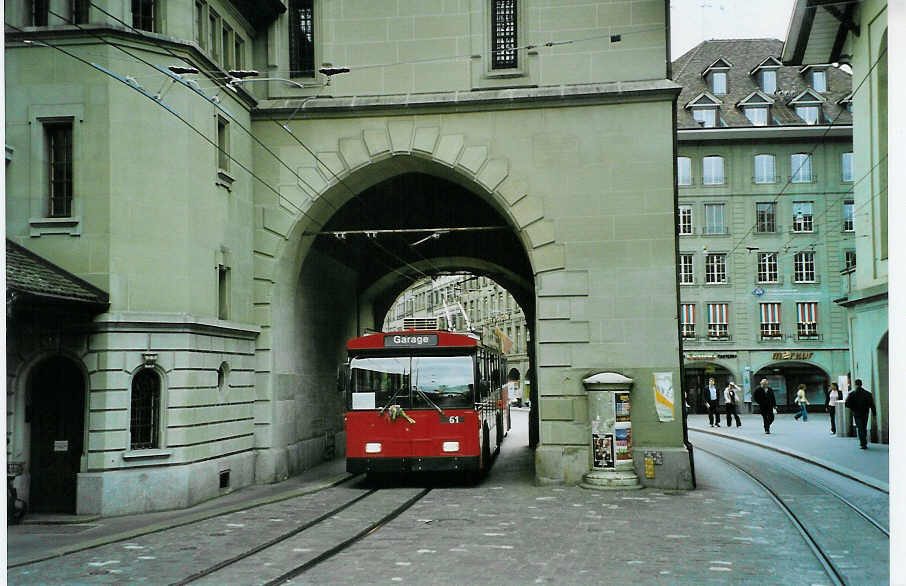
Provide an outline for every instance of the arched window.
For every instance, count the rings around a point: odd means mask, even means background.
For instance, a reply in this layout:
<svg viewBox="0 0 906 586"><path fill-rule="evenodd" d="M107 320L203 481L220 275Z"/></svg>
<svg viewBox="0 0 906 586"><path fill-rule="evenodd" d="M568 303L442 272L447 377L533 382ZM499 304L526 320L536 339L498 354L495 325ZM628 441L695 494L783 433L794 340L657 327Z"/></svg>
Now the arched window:
<svg viewBox="0 0 906 586"><path fill-rule="evenodd" d="M160 432L160 377L151 369L143 369L133 377L131 393L130 450L159 448Z"/></svg>

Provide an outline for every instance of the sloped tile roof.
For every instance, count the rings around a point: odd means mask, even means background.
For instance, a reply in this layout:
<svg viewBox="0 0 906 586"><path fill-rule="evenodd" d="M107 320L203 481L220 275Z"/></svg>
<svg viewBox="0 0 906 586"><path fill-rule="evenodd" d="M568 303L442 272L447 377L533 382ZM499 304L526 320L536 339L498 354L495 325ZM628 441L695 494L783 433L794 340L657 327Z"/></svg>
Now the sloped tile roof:
<svg viewBox="0 0 906 586"><path fill-rule="evenodd" d="M707 68L721 58L733 65L728 71L728 94L717 96L721 100L720 115L724 127L752 127L751 123L736 104L760 88L756 77L748 74L769 57L780 58L784 43L776 39L729 39L704 41L673 62L673 78L683 89L677 101L677 129L694 129L701 128L684 105L704 91L710 91L708 80L701 75ZM775 102L771 109L774 125L787 126L807 126L788 104L789 100L809 87L808 78L799 74L799 66L782 66L777 69L777 83L781 94L773 95ZM850 74L838 68L827 67L827 86L829 91L822 94L825 98L822 124L852 125L852 116L837 102L852 91L852 79Z"/></svg>
<svg viewBox="0 0 906 586"><path fill-rule="evenodd" d="M78 302L101 305L106 305L110 299L107 293L8 239L6 239L6 267L7 289L25 295L62 301Z"/></svg>

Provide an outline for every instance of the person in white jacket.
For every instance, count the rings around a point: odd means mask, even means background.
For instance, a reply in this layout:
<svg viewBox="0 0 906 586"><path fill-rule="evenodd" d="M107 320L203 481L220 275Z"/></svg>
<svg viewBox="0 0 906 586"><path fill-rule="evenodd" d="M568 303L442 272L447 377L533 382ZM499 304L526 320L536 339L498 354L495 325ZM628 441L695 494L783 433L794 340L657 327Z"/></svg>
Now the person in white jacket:
<svg viewBox="0 0 906 586"><path fill-rule="evenodd" d="M741 427L741 421L738 412L738 407L739 397L741 389L732 381L730 381L724 391L724 397L726 410L727 426L728 428L732 426L731 416L735 417L735 421L737 428Z"/></svg>
<svg viewBox="0 0 906 586"><path fill-rule="evenodd" d="M797 391L797 395L793 401L800 407L800 412L793 417L798 421L801 417L804 422L808 420L808 416L806 406L810 404L806 396L806 384L800 384Z"/></svg>

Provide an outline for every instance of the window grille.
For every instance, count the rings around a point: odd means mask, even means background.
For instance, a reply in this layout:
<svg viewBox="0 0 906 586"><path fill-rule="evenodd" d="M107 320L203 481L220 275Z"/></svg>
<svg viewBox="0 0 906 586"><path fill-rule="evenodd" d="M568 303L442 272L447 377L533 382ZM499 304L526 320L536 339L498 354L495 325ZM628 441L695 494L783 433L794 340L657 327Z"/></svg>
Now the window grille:
<svg viewBox="0 0 906 586"><path fill-rule="evenodd" d="M756 231L762 233L770 233L776 231L776 204L771 202L766 203L756 203Z"/></svg>
<svg viewBox="0 0 906 586"><path fill-rule="evenodd" d="M694 284L694 275L693 254L680 254L680 284Z"/></svg>
<svg viewBox="0 0 906 586"><path fill-rule="evenodd" d="M712 338L724 338L728 337L728 304L724 303L710 303L708 306L709 323L708 328L708 336Z"/></svg>
<svg viewBox="0 0 906 586"><path fill-rule="evenodd" d="M693 234L692 210L692 206L679 206L678 211L679 234L684 235L689 235Z"/></svg>
<svg viewBox="0 0 906 586"><path fill-rule="evenodd" d="M154 25L155 17L155 0L132 0L132 26L137 29L151 32L155 31Z"/></svg>
<svg viewBox="0 0 906 586"><path fill-rule="evenodd" d="M291 0L289 8L290 44L290 62L291 76L313 77L315 73L314 36L314 0Z"/></svg>
<svg viewBox="0 0 906 586"><path fill-rule="evenodd" d="M66 122L45 123L45 130L47 143L48 177L49 194L48 203L48 217L70 217L72 213L73 184L72 179L72 122Z"/></svg>
<svg viewBox="0 0 906 586"><path fill-rule="evenodd" d="M761 317L760 332L762 338L776 338L781 337L781 304L777 302L772 302L768 303L760 303L760 309Z"/></svg>
<svg viewBox="0 0 906 586"><path fill-rule="evenodd" d="M685 303L681 305L681 314L682 337L685 338L695 338L695 304L685 304Z"/></svg>
<svg viewBox="0 0 906 586"><path fill-rule="evenodd" d="M492 9L492 69L512 69L518 67L518 54L514 47L518 47L517 22L517 0L493 0Z"/></svg>
<svg viewBox="0 0 906 586"><path fill-rule="evenodd" d="M133 378L131 396L130 446L132 450L157 448L159 444L160 378L153 370L143 369Z"/></svg>
<svg viewBox="0 0 906 586"><path fill-rule="evenodd" d="M797 327L798 337L803 338L812 338L817 337L817 302L798 302L797 306L798 322Z"/></svg>
<svg viewBox="0 0 906 586"><path fill-rule="evenodd" d="M814 228L813 219L813 202L793 202L793 232L813 232Z"/></svg>
<svg viewBox="0 0 906 586"><path fill-rule="evenodd" d="M759 283L773 283L778 281L777 253L759 253L757 270Z"/></svg>
<svg viewBox="0 0 906 586"><path fill-rule="evenodd" d="M806 252L799 252L794 255L794 277L796 282L805 283L815 282L815 267L814 252L808 251Z"/></svg>
<svg viewBox="0 0 906 586"><path fill-rule="evenodd" d="M721 284L726 283L726 254L708 254L706 257L706 283L711 284Z"/></svg>

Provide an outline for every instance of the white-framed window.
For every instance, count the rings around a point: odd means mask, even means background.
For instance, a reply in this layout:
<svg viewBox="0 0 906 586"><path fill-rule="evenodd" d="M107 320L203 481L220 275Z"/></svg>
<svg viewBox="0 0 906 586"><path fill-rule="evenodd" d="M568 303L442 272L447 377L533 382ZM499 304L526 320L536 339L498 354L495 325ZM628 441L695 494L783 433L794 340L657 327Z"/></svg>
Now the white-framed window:
<svg viewBox="0 0 906 586"><path fill-rule="evenodd" d="M492 70L497 71L519 69L519 52L514 48L518 46L518 0L491 0L491 54L490 65Z"/></svg>
<svg viewBox="0 0 906 586"><path fill-rule="evenodd" d="M777 90L777 74L776 70L771 70L765 69L760 72L760 86L763 91L768 94L774 94Z"/></svg>
<svg viewBox="0 0 906 586"><path fill-rule="evenodd" d="M760 335L762 339L769 339L781 337L781 303L777 302L768 302L764 303L760 303Z"/></svg>
<svg viewBox="0 0 906 586"><path fill-rule="evenodd" d="M692 113L693 119L699 123L703 128L712 128L717 126L718 117L717 112L718 112L717 108L712 108L693 108Z"/></svg>
<svg viewBox="0 0 906 586"><path fill-rule="evenodd" d="M777 252L759 252L757 259L757 279L759 283L774 283L778 282L779 276L778 271L777 256Z"/></svg>
<svg viewBox="0 0 906 586"><path fill-rule="evenodd" d="M709 338L727 338L729 334L728 329L728 303L708 303L708 334Z"/></svg>
<svg viewBox="0 0 906 586"><path fill-rule="evenodd" d="M678 215L679 235L690 235L694 233L693 218L693 211L692 206L686 205L680 205L678 208Z"/></svg>
<svg viewBox="0 0 906 586"><path fill-rule="evenodd" d="M695 316L696 312L696 308L695 304L689 303L683 303L681 306L681 319L682 337L687 339L695 337L695 325L696 321Z"/></svg>
<svg viewBox="0 0 906 586"><path fill-rule="evenodd" d="M42 122L45 138L47 169L47 185L48 189L47 200L47 217L56 218L72 217L73 187L73 126L72 119L62 119L60 120L50 120Z"/></svg>
<svg viewBox="0 0 906 586"><path fill-rule="evenodd" d="M852 268L856 266L856 251L852 249L848 249L844 251L844 269L848 269Z"/></svg>
<svg viewBox="0 0 906 586"><path fill-rule="evenodd" d="M131 388L130 419L130 450L152 449L160 448L160 422L161 380L159 374L152 368L141 368L132 379Z"/></svg>
<svg viewBox="0 0 906 586"><path fill-rule="evenodd" d="M710 73L711 79L711 89L713 94L718 95L723 95L727 94L727 72L723 71L714 71Z"/></svg>
<svg viewBox="0 0 906 586"><path fill-rule="evenodd" d="M749 106L744 108L744 112L746 117L751 123L754 126L767 126L769 117L768 115L769 111L769 106Z"/></svg>
<svg viewBox="0 0 906 586"><path fill-rule="evenodd" d="M315 77L315 13L314 0L289 0L288 4L289 28L289 47L290 77Z"/></svg>
<svg viewBox="0 0 906 586"><path fill-rule="evenodd" d="M827 84L826 71L822 69L813 69L811 72L811 88L818 92L827 92Z"/></svg>
<svg viewBox="0 0 906 586"><path fill-rule="evenodd" d="M793 232L814 232L814 221L813 223L814 207L813 202L798 201L793 203Z"/></svg>
<svg viewBox="0 0 906 586"><path fill-rule="evenodd" d="M796 153L791 155L791 183L809 183L813 181L812 170L812 159L811 154L805 153Z"/></svg>
<svg viewBox="0 0 906 586"><path fill-rule="evenodd" d="M708 284L727 284L726 263L726 259L727 255L723 253L706 254L705 261L705 282Z"/></svg>
<svg viewBox="0 0 906 586"><path fill-rule="evenodd" d="M727 226L725 212L725 204L721 203L708 203L704 205L705 215L705 221L704 234L727 234Z"/></svg>
<svg viewBox="0 0 906 586"><path fill-rule="evenodd" d="M772 202L760 202L756 204L756 232L763 233L772 233L777 230L776 221L776 203Z"/></svg>
<svg viewBox="0 0 906 586"><path fill-rule="evenodd" d="M815 105L798 105L794 107L796 113L807 125L816 125L819 121L819 106Z"/></svg>
<svg viewBox="0 0 906 586"><path fill-rule="evenodd" d="M843 219L843 231L848 232L854 232L854 200L844 200L842 213Z"/></svg>
<svg viewBox="0 0 906 586"><path fill-rule="evenodd" d="M692 166L690 157L681 157L677 157L677 183L681 186L687 186L692 184Z"/></svg>
<svg viewBox="0 0 906 586"><path fill-rule="evenodd" d="M842 153L841 158L841 180L844 182L853 182L853 152L848 152L846 153Z"/></svg>
<svg viewBox="0 0 906 586"><path fill-rule="evenodd" d="M816 282L815 265L815 254L812 250L795 253L794 258L794 280L798 283L812 283Z"/></svg>
<svg viewBox="0 0 906 586"><path fill-rule="evenodd" d="M799 338L815 338L818 334L818 325L817 316L818 302L797 302L797 333Z"/></svg>
<svg viewBox="0 0 906 586"><path fill-rule="evenodd" d="M694 254L679 254L680 268L680 284L694 284Z"/></svg>
<svg viewBox="0 0 906 586"><path fill-rule="evenodd" d="M776 182L775 169L775 156L771 154L759 154L754 156L754 182L757 184L772 184Z"/></svg>
<svg viewBox="0 0 906 586"><path fill-rule="evenodd" d="M705 185L721 185L725 183L724 168L724 159L722 156L712 155L703 157L702 162L702 183Z"/></svg>

